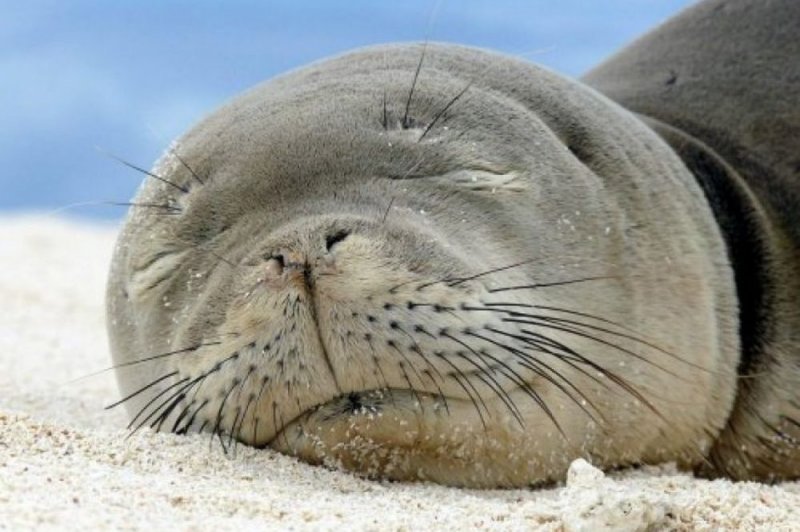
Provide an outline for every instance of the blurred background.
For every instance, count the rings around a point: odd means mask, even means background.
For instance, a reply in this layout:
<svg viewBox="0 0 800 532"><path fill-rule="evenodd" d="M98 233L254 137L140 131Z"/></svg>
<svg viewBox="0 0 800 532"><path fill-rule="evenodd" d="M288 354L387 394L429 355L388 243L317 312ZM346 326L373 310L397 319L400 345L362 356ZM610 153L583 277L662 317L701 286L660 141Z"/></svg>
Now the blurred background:
<svg viewBox="0 0 800 532"><path fill-rule="evenodd" d="M128 201L135 192L142 176L97 151L97 147L148 169L172 139L223 102L251 86L284 71L348 49L376 43L425 40L457 42L517 54L575 78L627 42L689 4L692 0L407 0L402 2L297 0L261 1L45 1L11 2L0 0L0 212L19 211L59 212L69 216L113 220L124 215L124 208L84 204L101 201Z"/></svg>

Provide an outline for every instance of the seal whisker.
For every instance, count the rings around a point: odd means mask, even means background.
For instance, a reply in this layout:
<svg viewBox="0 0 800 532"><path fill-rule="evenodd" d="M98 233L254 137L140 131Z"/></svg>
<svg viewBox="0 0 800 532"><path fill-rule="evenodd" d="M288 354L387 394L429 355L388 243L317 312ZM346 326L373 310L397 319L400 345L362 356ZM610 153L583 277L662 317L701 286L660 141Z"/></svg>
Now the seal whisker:
<svg viewBox="0 0 800 532"><path fill-rule="evenodd" d="M372 337L371 333L366 333L363 337L364 341L366 341L371 351L373 361L380 374L381 375L386 389L390 388L388 381L380 365L378 358L377 353L372 342ZM389 394L390 401L391 401L393 406L396 406L393 395Z"/></svg>
<svg viewBox="0 0 800 532"><path fill-rule="evenodd" d="M223 450L223 454L228 455L228 450L225 444L224 439L224 432L221 428L215 427L211 434L209 442L209 448L213 444L214 436L216 436Z"/></svg>
<svg viewBox="0 0 800 532"><path fill-rule="evenodd" d="M129 207L142 208L163 209L172 212L162 213L165 214L178 214L182 212L181 208L174 205L166 204L161 204L141 202L126 202L108 201L102 203L114 206Z"/></svg>
<svg viewBox="0 0 800 532"><path fill-rule="evenodd" d="M395 200L395 196L392 196L382 217L381 224L385 224L387 218L391 208Z"/></svg>
<svg viewBox="0 0 800 532"><path fill-rule="evenodd" d="M527 353L521 351L515 354L515 361L520 365L556 386L561 391L594 421L599 422L594 416L566 387L572 389L584 401L593 408L596 414L605 422L602 412L586 394L564 375L542 360ZM542 347L539 350L558 359L572 368L592 378L607 388L607 385L578 366L568 357L560 356ZM514 372L520 387L525 391L532 387L518 373ZM506 332L488 328L493 333L517 339L515 335ZM492 356L486 352L486 356ZM564 382L563 385L558 379Z"/></svg>
<svg viewBox="0 0 800 532"><path fill-rule="evenodd" d="M515 311L481 307L470 307L463 304L460 308L467 311L478 311L499 312L514 317L520 317L549 322L588 329L600 332L628 340L649 347L678 361L700 370L712 373L714 371L693 363L678 355L664 349L640 337L616 331L576 320L551 316Z"/></svg>
<svg viewBox="0 0 800 532"><path fill-rule="evenodd" d="M200 405L189 417L186 423L180 429L175 431L176 434L187 434L191 427L194 423L199 412L209 404L209 399L205 399ZM201 427L197 432L201 432L203 427Z"/></svg>
<svg viewBox="0 0 800 532"><path fill-rule="evenodd" d="M493 372L498 370L484 360L482 355L477 352L474 348L465 342L460 340L446 332L441 335L467 349L478 357L484 363L484 367L478 364L461 351L456 351L457 356L476 368L479 372L484 374L493 381L499 391L494 392L499 395L505 395L512 405L515 412L519 413L519 410L508 394L489 371L491 369ZM512 382L519 385L515 380L502 372L499 372ZM522 378L519 382L525 382ZM512 369L511 374L515 373Z"/></svg>
<svg viewBox="0 0 800 532"><path fill-rule="evenodd" d="M181 164L183 166L187 169L195 180L201 185L205 185L204 180L199 177L199 176L187 163L177 152L174 148L170 148L170 152Z"/></svg>
<svg viewBox="0 0 800 532"><path fill-rule="evenodd" d="M98 147L97 148L98 151L122 164L127 167L164 183L180 191L185 194L189 193L189 189L183 186L177 184L163 177L156 174L131 163L121 158Z"/></svg>
<svg viewBox="0 0 800 532"><path fill-rule="evenodd" d="M243 423L246 412L246 408L243 412L241 409L241 396L246 382L256 369L256 365L251 365L248 369L248 371L244 378L240 382L236 396L237 407L236 410L236 414L229 433L229 440L228 445L230 446L236 433L236 425L241 412L241 420ZM234 445L234 455L236 451L236 447Z"/></svg>
<svg viewBox="0 0 800 532"><path fill-rule="evenodd" d="M612 342L609 342L589 333L570 327L557 325L541 320L535 320L528 318L523 319L519 318L510 318L506 317L501 320L510 323L516 323L535 326L564 332L588 339L602 345L610 347L618 351L626 354L662 371L679 380L685 380L685 378L677 373L672 371L640 354Z"/></svg>
<svg viewBox="0 0 800 532"><path fill-rule="evenodd" d="M526 427L521 412L511 396L502 386L492 373L497 370L488 364L484 366L479 365L461 350L455 352L456 356L475 367L479 371L474 375L501 400L523 430ZM474 349L462 342L456 341L474 353ZM448 338L453 339L453 337L447 336ZM513 382L513 379L508 379Z"/></svg>
<svg viewBox="0 0 800 532"><path fill-rule="evenodd" d="M417 343L413 336L409 333L399 324L393 321L390 325L391 330L396 330L406 335L412 343L410 350L420 356L427 365L436 372L439 377L442 378L441 374L438 370L423 353L420 347Z"/></svg>
<svg viewBox="0 0 800 532"><path fill-rule="evenodd" d="M258 392L255 400L255 404L258 405L261 401L262 396L265 389L270 380L268 376L264 375L261 379L261 385ZM256 415L257 411L257 406L253 411L252 418L253 416L253 437L252 441L257 443L259 417Z"/></svg>
<svg viewBox="0 0 800 532"><path fill-rule="evenodd" d="M509 265L491 268L481 272L464 277L447 277L431 281L417 285L416 289L421 290L437 284L446 284L451 287L454 287L469 281L522 266L544 260L544 258L533 258L513 263ZM517 287L510 287L495 289L496 291L551 286L551 284L539 284L535 285L528 285ZM412 283L416 281L409 281L394 286L389 289L389 293L395 293L398 288ZM556 284L565 284L563 281ZM580 281L587 280L582 278ZM579 282L573 280L572 282Z"/></svg>
<svg viewBox="0 0 800 532"><path fill-rule="evenodd" d="M519 425L521 429L525 430L525 424L521 414L517 406L510 397L509 394L491 382L491 380L484 376L483 372L479 372L474 374L476 378L480 381L499 398L515 420ZM469 358L461 352L458 353L464 358Z"/></svg>
<svg viewBox="0 0 800 532"><path fill-rule="evenodd" d="M403 118L401 124L404 129L410 128L409 115L410 106L417 83L419 74L422 67L428 44L427 39L423 44L421 53L414 75L411 87L407 99Z"/></svg>
<svg viewBox="0 0 800 532"><path fill-rule="evenodd" d="M224 263L233 268L236 269L238 266L223 256L210 249L203 249L198 246L200 250L213 256Z"/></svg>
<svg viewBox="0 0 800 532"><path fill-rule="evenodd" d="M435 352L433 353L446 363L451 366L455 373L449 375L464 391L470 399L480 420L483 427L484 431L488 431L488 425L480 408L478 402L483 407L487 415L492 415L480 394L465 374L460 369L447 359L443 352ZM475 396L469 389L470 387L475 392ZM462 383L462 377L466 384Z"/></svg>
<svg viewBox="0 0 800 532"><path fill-rule="evenodd" d="M584 364L608 379L610 371L592 361L566 345L551 339L539 333L522 329L523 336L506 332L501 332L493 328L488 328L491 332L508 336L520 342L520 348L540 353L547 354L568 365L607 390L613 391L609 385L582 367ZM525 363L542 363L538 358L523 353Z"/></svg>
<svg viewBox="0 0 800 532"><path fill-rule="evenodd" d="M187 402L178 414L171 428L170 432L176 433L178 427L188 414L192 407L195 407L196 401L194 398Z"/></svg>
<svg viewBox="0 0 800 532"><path fill-rule="evenodd" d="M216 372L228 361L238 356L234 354L216 364L208 371L193 379L187 376L177 381L164 389L144 405L132 419L127 428L130 430L138 420L152 404L164 395L184 383L184 386L180 388L150 412L131 432L135 432L145 424L175 397L195 385L199 383L212 374ZM186 381L191 381L185 385Z"/></svg>
<svg viewBox="0 0 800 532"><path fill-rule="evenodd" d="M457 286L466 282L496 273L509 270L541 260L542 259L530 259L521 261L505 266L493 268L479 273L462 278L437 281L440 282L445 282L451 287Z"/></svg>
<svg viewBox="0 0 800 532"><path fill-rule="evenodd" d="M105 410L109 410L115 408L115 407L124 403L163 381L178 374L178 371L173 371L162 376L141 387L135 391L127 395L118 401L104 407Z"/></svg>
<svg viewBox="0 0 800 532"><path fill-rule="evenodd" d="M558 345L559 349L563 350L567 353L576 357L578 361L594 369L641 402L656 415L666 422L666 420L657 408L637 389L623 378L618 375L567 346L543 335L526 329L520 329L521 333L537 338L543 338ZM519 338L522 342L522 337Z"/></svg>
<svg viewBox="0 0 800 532"><path fill-rule="evenodd" d="M527 388L531 393L529 395L550 419L558 430L566 440L566 435L561 426L556 419L552 411L539 393L529 387ZM476 337L502 348L508 350L513 353L514 349L499 342L494 341L475 333L464 333ZM446 335L450 339L460 343L462 343L456 339L455 339L450 335Z"/></svg>
<svg viewBox="0 0 800 532"><path fill-rule="evenodd" d="M234 378L231 386L225 393L216 414L215 423L212 432L218 436L223 449L224 454L228 455L228 448L225 444L221 428L222 421L225 416L223 412L226 403L232 392L237 388L240 383L239 379Z"/></svg>
<svg viewBox="0 0 800 532"><path fill-rule="evenodd" d="M496 302L498 301L485 302L481 301L481 304L487 307L504 307L537 309L563 313L589 318L597 321L616 326L632 334L637 334L637 331L627 327L619 322L615 321L589 313L577 311L560 307L516 302Z"/></svg>
<svg viewBox="0 0 800 532"><path fill-rule="evenodd" d="M471 80L459 93L455 96L438 112L436 114L417 140L419 144L423 139L445 113L462 97L473 84Z"/></svg>
<svg viewBox="0 0 800 532"><path fill-rule="evenodd" d="M615 276L591 276L593 277L588 277L569 280L549 282L547 283L537 283L488 289L488 292L493 293L507 291L544 288L549 287L566 285L593 281L615 279L619 278Z"/></svg>
<svg viewBox="0 0 800 532"><path fill-rule="evenodd" d="M515 354L515 360L518 364L551 383L561 391L593 420L597 421L593 414L557 379L560 379L584 401L602 418L602 413L587 395L561 373L545 362L527 353L521 351ZM491 357L508 367L508 371L512 371L515 377L517 385L528 394L533 392L532 386L517 372L495 357ZM571 366L575 366L570 360L566 360L562 357L556 358ZM496 334L514 336L492 329L488 329ZM492 356L487 352L483 352L487 356Z"/></svg>
<svg viewBox="0 0 800 532"><path fill-rule="evenodd" d="M132 428L136 423L140 416L142 416L151 405L175 388L180 386L191 378L185 377L180 379L164 389L148 401L138 412L128 424L127 429L131 431L131 435L134 432L150 419L151 415L144 419L143 423L137 426L136 429L131 430ZM167 400L168 402L173 396L169 396ZM179 389L178 393L180 393Z"/></svg>
<svg viewBox="0 0 800 532"><path fill-rule="evenodd" d="M234 414L234 418L231 424L231 428L228 432L228 448L232 448L232 456L236 457L235 456L236 452L236 447L234 443L234 438L236 434L236 426L242 413L242 409L240 405L237 405Z"/></svg>
<svg viewBox="0 0 800 532"><path fill-rule="evenodd" d="M236 430L236 437L237 441L241 441L242 431L246 417L250 407L255 402L256 395L252 393L248 395L248 400L245 406L245 408L242 414L241 419L238 430Z"/></svg>
<svg viewBox="0 0 800 532"><path fill-rule="evenodd" d="M150 426L158 431L163 423L169 415L186 396L189 391L205 379L207 375L201 375L187 383L176 391L151 412L134 430L134 432L143 426L151 419L154 419Z"/></svg>
<svg viewBox="0 0 800 532"><path fill-rule="evenodd" d="M408 387L408 391L410 391L415 398L421 410L424 410L423 401L422 403L421 397L416 389L411 382L411 381L405 368L406 364L402 361L398 361L397 364ZM418 371L413 366L413 364L409 364L415 372L419 381L424 389L424 382ZM399 352L399 349L395 348L398 352Z"/></svg>
<svg viewBox="0 0 800 532"><path fill-rule="evenodd" d="M184 390L166 407L162 411L152 422L149 427L157 432L161 430L161 427L165 421L176 407L181 403L186 396L186 390Z"/></svg>
<svg viewBox="0 0 800 532"><path fill-rule="evenodd" d="M114 369L117 369L131 366L164 358L196 351L200 348L210 346L219 345L223 342L218 341L216 342L211 342L196 344L190 347L180 349L154 355L140 359L130 361L112 366L103 370L97 374Z"/></svg>
<svg viewBox="0 0 800 532"><path fill-rule="evenodd" d="M387 96L385 88L383 91L382 106L382 121L381 121L383 129L386 131L388 130L388 124L387 101ZM385 61L385 54L384 59Z"/></svg>
<svg viewBox="0 0 800 532"><path fill-rule="evenodd" d="M438 378L444 383L445 378L437 367L430 361L416 341L409 336L413 342L408 350L414 353L423 360L426 365L431 368ZM425 374L433 385L436 387L440 398L448 414L450 413L449 406L445 396L439 384L439 383L429 369L424 369L419 372Z"/></svg>

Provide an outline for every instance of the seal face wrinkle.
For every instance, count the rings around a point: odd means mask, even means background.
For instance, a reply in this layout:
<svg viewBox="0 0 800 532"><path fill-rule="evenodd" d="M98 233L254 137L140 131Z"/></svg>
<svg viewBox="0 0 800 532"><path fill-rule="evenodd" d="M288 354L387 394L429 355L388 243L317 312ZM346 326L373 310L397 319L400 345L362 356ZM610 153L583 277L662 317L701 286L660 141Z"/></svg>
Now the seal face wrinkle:
<svg viewBox="0 0 800 532"><path fill-rule="evenodd" d="M530 486L562 479L571 460L582 457L603 468L673 460L683 467L742 478L784 478L800 474L798 396L787 388L796 374L755 358L747 367L769 371L781 390L772 394L757 376L747 385L741 378L744 341L741 304L756 300L742 291L743 270L770 278L772 267L746 266L735 243L737 212L748 214L747 229L770 257L786 257L789 244L779 249L781 221L740 176L741 170L718 153L719 148L664 118L627 109L587 85L514 58L463 46L430 43L375 46L329 59L273 79L236 98L195 126L168 150L144 182L119 237L107 288L108 328L122 399L134 429L145 427L178 433L208 433L226 449L238 443L272 448L312 463L343 468L370 477L476 487ZM765 423L778 431L785 469L768 466L770 443L752 421L753 404L771 415ZM761 445L761 450L736 456L732 433ZM706 156L723 170L714 174L696 162ZM782 315L758 314L767 323L780 322ZM796 350L778 362L797 362Z"/></svg>

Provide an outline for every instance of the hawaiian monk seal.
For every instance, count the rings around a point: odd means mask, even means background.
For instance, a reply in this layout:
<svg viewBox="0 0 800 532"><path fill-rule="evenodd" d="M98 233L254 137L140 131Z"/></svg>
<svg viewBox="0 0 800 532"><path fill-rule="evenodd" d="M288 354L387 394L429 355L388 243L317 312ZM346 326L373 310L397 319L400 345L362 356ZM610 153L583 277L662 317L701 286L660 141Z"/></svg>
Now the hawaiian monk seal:
<svg viewBox="0 0 800 532"><path fill-rule="evenodd" d="M146 179L118 240L108 286L108 326L120 387L134 427L213 434L225 448L237 441L382 478L425 479L458 486L522 486L560 479L572 459L584 456L602 468L670 460L707 473L766 480L800 475L797 227L791 225L797 191L798 129L796 39L800 3L742 1L700 3L591 74L586 80L631 109L619 105L588 86L515 59L454 45L392 45L361 50L286 74L239 97L197 125L171 148ZM783 75L764 78L753 98L746 91L766 62ZM742 47L706 49L697 40L725 42L724 35L735 35ZM783 105L779 125L758 113Z"/></svg>

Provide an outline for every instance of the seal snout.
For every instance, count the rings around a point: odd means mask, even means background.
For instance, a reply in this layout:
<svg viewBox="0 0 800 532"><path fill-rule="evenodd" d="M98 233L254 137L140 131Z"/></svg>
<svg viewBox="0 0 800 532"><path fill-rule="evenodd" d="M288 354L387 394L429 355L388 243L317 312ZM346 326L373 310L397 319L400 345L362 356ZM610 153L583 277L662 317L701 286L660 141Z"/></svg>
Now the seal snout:
<svg viewBox="0 0 800 532"><path fill-rule="evenodd" d="M265 263L263 267L265 283L272 285L288 281L295 284L299 288L313 288L315 284L315 276L329 274L334 261L334 253L339 246L350 234L350 230L341 230L327 231L324 241L324 253L321 249L316 253L310 253L302 250L301 244L297 243L291 246L281 248L277 251L264 255Z"/></svg>
<svg viewBox="0 0 800 532"><path fill-rule="evenodd" d="M305 254L297 251L282 251L266 257L266 262L264 266L265 276L265 282L269 285L281 284L287 282L297 285L300 288L313 285L313 279L311 273L311 268Z"/></svg>

